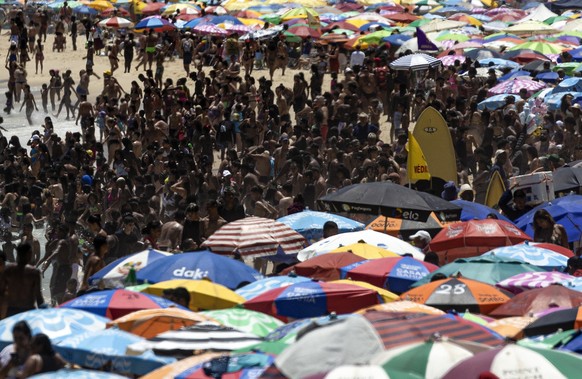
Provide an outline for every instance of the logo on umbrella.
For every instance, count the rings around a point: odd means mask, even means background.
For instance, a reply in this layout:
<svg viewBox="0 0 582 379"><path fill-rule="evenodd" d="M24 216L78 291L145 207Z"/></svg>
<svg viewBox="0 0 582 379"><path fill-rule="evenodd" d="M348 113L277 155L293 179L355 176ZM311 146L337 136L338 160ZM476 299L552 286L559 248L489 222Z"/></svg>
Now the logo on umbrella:
<svg viewBox="0 0 582 379"><path fill-rule="evenodd" d="M175 269L173 272L173 276L178 277L189 278L195 280L200 280L208 276L210 272L206 271L203 271L197 267L196 270L187 270L186 266L181 268Z"/></svg>

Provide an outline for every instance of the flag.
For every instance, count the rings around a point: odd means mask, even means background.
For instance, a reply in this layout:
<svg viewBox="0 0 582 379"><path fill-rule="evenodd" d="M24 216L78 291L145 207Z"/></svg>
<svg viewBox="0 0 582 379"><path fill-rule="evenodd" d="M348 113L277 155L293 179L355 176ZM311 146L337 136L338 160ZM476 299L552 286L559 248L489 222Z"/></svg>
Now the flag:
<svg viewBox="0 0 582 379"><path fill-rule="evenodd" d="M431 42L427 36L424 31L417 27L416 30L417 41L418 45L418 49L422 51L437 51L440 49L432 42Z"/></svg>
<svg viewBox="0 0 582 379"><path fill-rule="evenodd" d="M428 169L428 165L420 146L414 137L412 133L408 132L408 151L407 168L409 180L411 182L415 182L419 180L430 180L431 176Z"/></svg>

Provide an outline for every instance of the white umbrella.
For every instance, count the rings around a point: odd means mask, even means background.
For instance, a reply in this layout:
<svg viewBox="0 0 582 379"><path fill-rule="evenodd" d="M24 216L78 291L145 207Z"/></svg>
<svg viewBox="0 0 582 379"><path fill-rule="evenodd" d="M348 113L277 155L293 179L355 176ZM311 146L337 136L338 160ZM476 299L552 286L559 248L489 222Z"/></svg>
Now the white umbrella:
<svg viewBox="0 0 582 379"><path fill-rule="evenodd" d="M414 37L405 42L400 46L396 52L398 54L403 53L409 50L413 52L417 52L421 51L418 46L418 41L417 37ZM437 41L431 40L432 43L436 46L440 48L442 45L441 43Z"/></svg>
<svg viewBox="0 0 582 379"><path fill-rule="evenodd" d="M452 29L459 28L467 24L466 22L457 21L451 20L434 20L420 27L421 30L427 33L430 32L434 32Z"/></svg>
<svg viewBox="0 0 582 379"><path fill-rule="evenodd" d="M411 254L415 258L423 260L425 256L416 248L404 241L386 234L370 230L365 230L356 232L344 233L329 237L309 246L298 253L298 260L304 261L312 257L328 253L342 246L345 246L363 241L366 243L386 249L401 255L406 254Z"/></svg>
<svg viewBox="0 0 582 379"><path fill-rule="evenodd" d="M528 34L532 35L537 34L553 34L559 32L554 28L541 22L535 21L526 21L521 23L514 25L503 30L503 32L513 34Z"/></svg>
<svg viewBox="0 0 582 379"><path fill-rule="evenodd" d="M409 71L407 70L417 71L424 70L441 66L442 62L436 58L426 54L418 53L416 54L410 54L400 58L390 63L390 67L395 70L402 70Z"/></svg>

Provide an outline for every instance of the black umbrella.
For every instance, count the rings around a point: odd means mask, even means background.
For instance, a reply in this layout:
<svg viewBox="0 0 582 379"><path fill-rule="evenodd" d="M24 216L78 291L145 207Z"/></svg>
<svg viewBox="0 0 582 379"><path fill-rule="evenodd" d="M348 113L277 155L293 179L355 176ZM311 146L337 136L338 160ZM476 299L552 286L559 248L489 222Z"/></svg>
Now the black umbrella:
<svg viewBox="0 0 582 379"><path fill-rule="evenodd" d="M438 197L427 193L413 190L401 185L389 182L374 182L350 185L319 199L319 203L328 211L382 215L387 217L426 222L433 211L441 221L450 221L459 220L462 208Z"/></svg>
<svg viewBox="0 0 582 379"><path fill-rule="evenodd" d="M554 192L557 193L573 191L577 193L582 186L582 167L561 167L553 172L553 178Z"/></svg>

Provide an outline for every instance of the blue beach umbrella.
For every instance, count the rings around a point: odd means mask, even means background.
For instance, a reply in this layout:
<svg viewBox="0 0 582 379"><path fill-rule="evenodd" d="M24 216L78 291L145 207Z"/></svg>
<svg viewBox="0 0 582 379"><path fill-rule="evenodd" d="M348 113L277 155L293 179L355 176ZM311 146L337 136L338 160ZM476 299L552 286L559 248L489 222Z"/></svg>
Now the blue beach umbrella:
<svg viewBox="0 0 582 379"><path fill-rule="evenodd" d="M233 16L229 15L222 15L218 16L215 16L209 17L208 22L209 22L216 25L223 23L229 23L235 25L242 25L242 22L237 18Z"/></svg>
<svg viewBox="0 0 582 379"><path fill-rule="evenodd" d="M527 71L519 70L515 70L504 75L499 78L499 82L503 82L503 81L515 79L521 77L530 77L531 73Z"/></svg>
<svg viewBox="0 0 582 379"><path fill-rule="evenodd" d="M582 196L578 195L570 195L541 204L516 220L515 224L529 236L533 236L533 219L537 210L542 209L547 210L557 223L563 225L567 233L569 242L579 241L582 236Z"/></svg>
<svg viewBox="0 0 582 379"><path fill-rule="evenodd" d="M543 72L536 75L535 78L543 81L548 83L552 83L558 80L560 75L556 72L550 71L546 72Z"/></svg>
<svg viewBox="0 0 582 379"><path fill-rule="evenodd" d="M505 105L506 103L505 99L510 95L506 94L500 94L498 95L490 96L478 104L478 109L481 110L487 109L490 110L495 110Z"/></svg>
<svg viewBox="0 0 582 379"><path fill-rule="evenodd" d="M99 14L99 13L97 10L87 6L88 5L83 5L73 9L73 12L78 14L89 15L94 15L92 16Z"/></svg>
<svg viewBox="0 0 582 379"><path fill-rule="evenodd" d="M582 92L582 78L574 77L573 78L569 78L564 80L557 85L552 91L552 93L573 92Z"/></svg>
<svg viewBox="0 0 582 379"><path fill-rule="evenodd" d="M290 275L288 276L275 276L261 279L247 285L235 291L238 294L247 300L251 299L273 289L288 286L297 283L311 281L311 279L306 277L294 275Z"/></svg>
<svg viewBox="0 0 582 379"><path fill-rule="evenodd" d="M519 63L512 61L504 59L498 58L484 58L486 59L481 59L480 58L479 63L482 67L486 67L488 68L492 67L495 68L500 67L500 68L504 67L508 67L514 69L518 68L521 66ZM492 64L492 66L489 65Z"/></svg>
<svg viewBox="0 0 582 379"><path fill-rule="evenodd" d="M323 226L326 222L331 221L336 223L340 233L359 231L364 229L366 225L348 218L329 213L306 210L306 211L296 213L276 219L280 222L288 226L302 235L309 240L315 240L323 238Z"/></svg>
<svg viewBox="0 0 582 379"><path fill-rule="evenodd" d="M387 42L394 46L400 46L406 42L407 41L413 38L413 37L408 35L402 34L393 34L391 35L383 38L382 41Z"/></svg>
<svg viewBox="0 0 582 379"><path fill-rule="evenodd" d="M154 284L163 281L178 279L189 279L198 280L206 278L214 282L231 289L235 289L244 284L251 283L262 278L262 275L242 262L229 258L215 254L209 251L200 251L173 255L159 259L156 263L141 270L136 275L139 282L147 281Z"/></svg>
<svg viewBox="0 0 582 379"><path fill-rule="evenodd" d="M550 93L544 97L544 102L547 106L549 110L558 110L562 103L564 96L569 95L573 96L573 103L578 102L582 97L582 92L560 92L558 93Z"/></svg>
<svg viewBox="0 0 582 379"><path fill-rule="evenodd" d="M563 271L567 265L568 257L556 252L535 246L525 242L525 243L509 246L499 247L481 255L484 256L490 256L494 255L498 257L509 259L522 261L542 268L548 271Z"/></svg>
<svg viewBox="0 0 582 379"><path fill-rule="evenodd" d="M15 324L20 321L25 321L29 324L33 335L40 333L46 334L53 342L88 331L101 331L105 329L106 323L110 321L106 318L89 313L81 310L60 308L52 308L48 309L38 309L25 312L12 316L0 321L0 350L8 345L13 343L12 329Z"/></svg>
<svg viewBox="0 0 582 379"><path fill-rule="evenodd" d="M143 251L124 257L118 259L112 262L89 278L88 281L90 285L96 285L102 282L107 287L123 287L123 283L131 268L133 268L136 272L151 264L160 258L172 255L173 254L153 249L148 249Z"/></svg>
<svg viewBox="0 0 582 379"><path fill-rule="evenodd" d="M134 29L138 30L142 29L167 30L173 29L174 25L168 20L156 15L157 16L153 16L147 17L141 20L135 25Z"/></svg>
<svg viewBox="0 0 582 379"><path fill-rule="evenodd" d="M486 219L489 214L494 214L500 219L508 222L512 222L508 218L501 214L497 210L478 203L461 200L455 200L451 202L455 204L462 208L461 217L461 221L477 220Z"/></svg>
<svg viewBox="0 0 582 379"><path fill-rule="evenodd" d="M126 355L126 350L129 345L140 342L145 341L145 339L130 333L116 329L109 329L102 331L84 333L64 339L54 345L54 349L68 362L76 364L80 366L95 369L100 369L107 364L111 364L111 370L119 373L137 375L144 375L158 368L176 361L175 358L157 356L150 351L140 355Z"/></svg>
<svg viewBox="0 0 582 379"><path fill-rule="evenodd" d="M90 370L78 369L61 369L61 370L39 374L33 376L30 378L39 379L53 379L57 378L62 379L127 379L127 377L111 373Z"/></svg>

